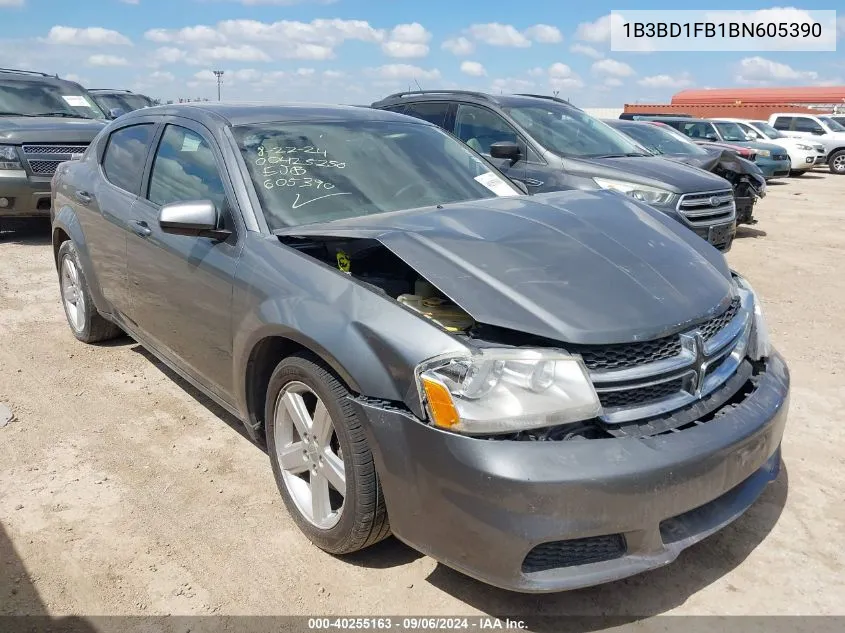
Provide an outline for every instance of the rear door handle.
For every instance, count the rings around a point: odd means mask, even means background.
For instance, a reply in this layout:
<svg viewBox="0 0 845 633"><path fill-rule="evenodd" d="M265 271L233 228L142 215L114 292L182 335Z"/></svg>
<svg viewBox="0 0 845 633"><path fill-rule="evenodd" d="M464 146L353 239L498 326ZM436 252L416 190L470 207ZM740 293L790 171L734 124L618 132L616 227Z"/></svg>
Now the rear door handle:
<svg viewBox="0 0 845 633"><path fill-rule="evenodd" d="M76 200L83 204L89 204L92 200L92 196L84 191L75 191L74 196Z"/></svg>
<svg viewBox="0 0 845 633"><path fill-rule="evenodd" d="M145 238L152 234L152 230L146 222L142 220L133 220L130 222L130 226L133 232L141 237Z"/></svg>

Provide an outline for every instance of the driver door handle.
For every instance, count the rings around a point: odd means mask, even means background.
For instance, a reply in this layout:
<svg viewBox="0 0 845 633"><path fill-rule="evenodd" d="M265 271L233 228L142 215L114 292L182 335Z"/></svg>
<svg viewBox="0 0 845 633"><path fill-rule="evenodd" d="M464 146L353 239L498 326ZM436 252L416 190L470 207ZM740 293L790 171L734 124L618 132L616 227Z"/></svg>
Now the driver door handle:
<svg viewBox="0 0 845 633"><path fill-rule="evenodd" d="M86 192L78 190L74 192L74 196L77 201L83 204L90 204L92 200L92 196Z"/></svg>
<svg viewBox="0 0 845 633"><path fill-rule="evenodd" d="M149 226L147 222L142 220L132 220L130 223L130 227L133 232L137 235L146 238L152 234L152 230Z"/></svg>

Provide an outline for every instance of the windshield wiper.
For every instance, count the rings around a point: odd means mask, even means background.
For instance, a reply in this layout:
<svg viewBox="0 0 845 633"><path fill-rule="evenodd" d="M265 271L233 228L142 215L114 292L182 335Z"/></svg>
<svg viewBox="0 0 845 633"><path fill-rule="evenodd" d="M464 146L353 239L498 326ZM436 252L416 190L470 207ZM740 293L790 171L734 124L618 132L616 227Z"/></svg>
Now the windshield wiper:
<svg viewBox="0 0 845 633"><path fill-rule="evenodd" d="M39 117L54 117L77 118L81 118L86 119L89 117L85 117L79 114L75 114L66 112L55 111L57 112L47 112L28 115L26 116Z"/></svg>

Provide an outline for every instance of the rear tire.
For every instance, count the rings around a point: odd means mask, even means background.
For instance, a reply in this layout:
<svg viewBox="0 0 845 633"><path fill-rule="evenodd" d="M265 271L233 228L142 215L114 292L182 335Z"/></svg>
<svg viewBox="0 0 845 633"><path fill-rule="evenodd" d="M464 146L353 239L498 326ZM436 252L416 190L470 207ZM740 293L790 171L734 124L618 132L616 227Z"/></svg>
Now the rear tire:
<svg viewBox="0 0 845 633"><path fill-rule="evenodd" d="M830 172L839 175L845 175L845 150L840 150L829 157L829 168Z"/></svg>
<svg viewBox="0 0 845 633"><path fill-rule="evenodd" d="M267 448L277 485L289 513L301 531L318 547L332 554L348 554L365 548L387 537L391 533L378 475L359 417L350 402L351 393L318 358L308 352L286 358L280 362L270 378L265 403L265 428Z"/></svg>
<svg viewBox="0 0 845 633"><path fill-rule="evenodd" d="M76 338L84 343L94 343L115 338L123 334L120 328L100 315L92 299L75 246L72 241L68 240L61 244L58 253L58 268L62 301L69 327Z"/></svg>

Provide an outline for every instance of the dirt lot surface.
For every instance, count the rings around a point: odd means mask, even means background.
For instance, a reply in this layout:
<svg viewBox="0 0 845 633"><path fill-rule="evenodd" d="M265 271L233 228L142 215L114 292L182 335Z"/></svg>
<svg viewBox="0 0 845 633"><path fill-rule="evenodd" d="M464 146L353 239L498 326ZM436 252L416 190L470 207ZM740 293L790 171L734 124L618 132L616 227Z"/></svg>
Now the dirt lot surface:
<svg viewBox="0 0 845 633"><path fill-rule="evenodd" d="M845 478L844 369L845 347L845 178L819 172L773 184L755 214L761 222L741 231L729 258L731 265L746 275L763 297L773 339L790 363L793 379L791 410L783 448L785 468L748 514L662 569L600 587L555 595L525 596L491 588L453 571L391 539L348 559L333 558L312 546L295 528L277 493L266 455L241 434L237 423L128 339L100 347L77 343L64 321L48 238L42 229L0 237L0 399L17 417L0 430L0 614L362 614L621 615L637 619L659 614L845 614Z"/></svg>

